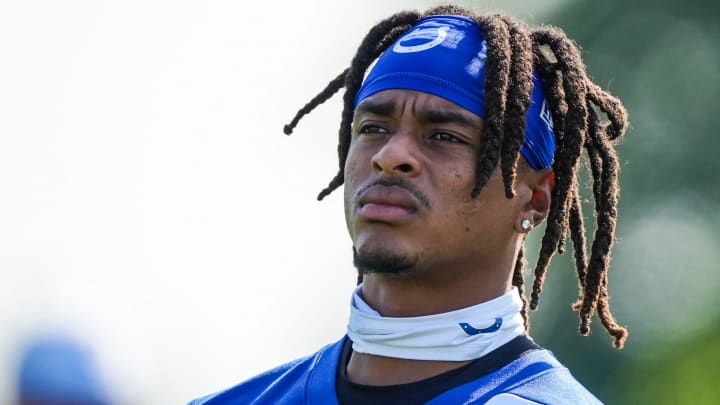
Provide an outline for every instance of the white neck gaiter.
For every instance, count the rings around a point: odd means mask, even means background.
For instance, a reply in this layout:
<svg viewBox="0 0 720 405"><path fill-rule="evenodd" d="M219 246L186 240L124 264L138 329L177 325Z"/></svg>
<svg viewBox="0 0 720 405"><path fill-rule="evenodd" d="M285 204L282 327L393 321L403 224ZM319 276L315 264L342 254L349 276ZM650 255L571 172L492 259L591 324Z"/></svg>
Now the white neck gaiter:
<svg viewBox="0 0 720 405"><path fill-rule="evenodd" d="M363 353L403 359L449 361L463 361L477 359L492 351L525 332L523 319L521 313L522 301L516 288L498 298L476 305L445 313L415 317L383 317L364 302L360 295L362 284L353 293L347 334L353 343L353 351Z"/></svg>

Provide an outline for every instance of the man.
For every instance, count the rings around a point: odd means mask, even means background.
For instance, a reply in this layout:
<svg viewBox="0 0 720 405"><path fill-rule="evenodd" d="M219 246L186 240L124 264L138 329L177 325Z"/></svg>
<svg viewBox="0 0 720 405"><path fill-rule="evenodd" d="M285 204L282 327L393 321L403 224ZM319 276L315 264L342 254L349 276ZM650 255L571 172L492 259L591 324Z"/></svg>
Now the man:
<svg viewBox="0 0 720 405"><path fill-rule="evenodd" d="M505 16L479 16L455 6L443 6L424 13L401 12L371 28L350 66L299 112L284 131L289 134L302 116L346 86L338 149L340 170L319 200L344 183L346 223L354 246L354 262L359 272L359 285L353 294L347 336L309 357L291 362L222 392L197 400L192 404L376 404L476 404L598 403L549 352L536 345L527 335L527 310L536 308L547 265L556 250L563 251L568 232L573 242L581 296L576 306L581 318L580 334L588 334L592 315L596 310L617 347L622 347L628 333L615 322L609 310L606 275L615 226L617 195L617 165L612 142L623 134L627 116L620 102L588 80L576 46L558 30L550 28L532 30ZM598 225L589 260L585 251L585 236L577 184L578 160L584 148L589 156ZM523 245L527 233L547 220L529 304L524 296ZM600 122L596 108L607 114L608 122Z"/></svg>

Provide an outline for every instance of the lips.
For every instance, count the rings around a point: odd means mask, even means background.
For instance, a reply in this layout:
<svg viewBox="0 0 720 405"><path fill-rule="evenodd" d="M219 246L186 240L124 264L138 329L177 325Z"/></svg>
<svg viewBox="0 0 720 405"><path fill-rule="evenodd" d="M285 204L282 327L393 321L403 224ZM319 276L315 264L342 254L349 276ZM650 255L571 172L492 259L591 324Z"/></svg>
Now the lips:
<svg viewBox="0 0 720 405"><path fill-rule="evenodd" d="M402 220L416 213L419 205L413 194L399 186L391 186L375 185L363 192L358 202L359 206L359 215L368 220L390 222Z"/></svg>

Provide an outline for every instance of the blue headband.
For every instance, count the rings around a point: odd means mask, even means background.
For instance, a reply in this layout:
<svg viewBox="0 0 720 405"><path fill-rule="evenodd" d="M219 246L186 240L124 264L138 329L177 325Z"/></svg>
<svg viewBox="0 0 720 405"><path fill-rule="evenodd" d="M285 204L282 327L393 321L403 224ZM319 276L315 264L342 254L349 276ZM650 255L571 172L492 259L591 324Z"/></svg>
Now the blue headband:
<svg viewBox="0 0 720 405"><path fill-rule="evenodd" d="M481 29L475 21L464 16L443 15L425 17L403 35L382 55L365 80L355 98L355 106L371 95L387 89L405 89L421 91L442 97L484 118L484 92L486 45ZM527 114L525 142L520 151L533 169L538 170L551 168L555 149L555 140L552 128L552 119L545 100L538 73L534 74L531 101Z"/></svg>

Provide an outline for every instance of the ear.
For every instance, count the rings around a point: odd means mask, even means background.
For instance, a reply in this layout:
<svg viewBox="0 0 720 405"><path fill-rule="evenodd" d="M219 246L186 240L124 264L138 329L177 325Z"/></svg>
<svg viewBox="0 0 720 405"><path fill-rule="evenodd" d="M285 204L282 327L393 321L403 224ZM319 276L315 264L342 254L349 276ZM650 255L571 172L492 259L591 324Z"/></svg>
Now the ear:
<svg viewBox="0 0 720 405"><path fill-rule="evenodd" d="M530 198L524 204L515 225L517 232L522 233L528 233L531 229L540 225L547 217L549 213L551 200L552 191L555 186L555 177L552 169L537 171L530 171L527 175L526 180L531 192Z"/></svg>

